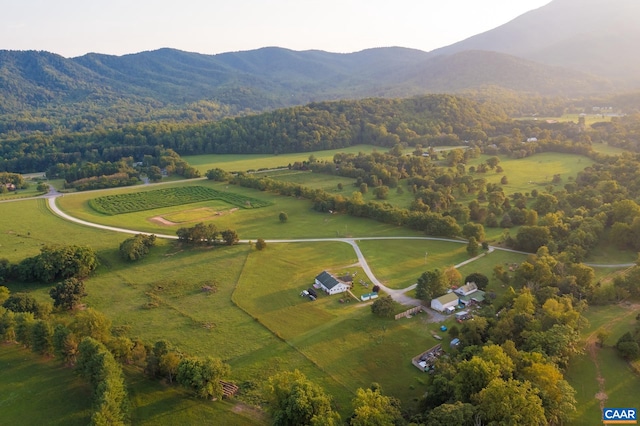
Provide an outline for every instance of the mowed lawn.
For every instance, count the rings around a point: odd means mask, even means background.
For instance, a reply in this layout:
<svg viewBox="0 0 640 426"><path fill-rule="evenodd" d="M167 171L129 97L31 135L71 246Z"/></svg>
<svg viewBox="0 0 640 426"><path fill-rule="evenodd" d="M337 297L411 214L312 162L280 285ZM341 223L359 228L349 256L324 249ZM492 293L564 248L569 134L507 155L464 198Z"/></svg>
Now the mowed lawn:
<svg viewBox="0 0 640 426"><path fill-rule="evenodd" d="M66 367L60 363L34 354L18 345L2 343L0 349L0 423L7 425L86 425L90 421L92 392L89 386L74 373L73 369Z"/></svg>

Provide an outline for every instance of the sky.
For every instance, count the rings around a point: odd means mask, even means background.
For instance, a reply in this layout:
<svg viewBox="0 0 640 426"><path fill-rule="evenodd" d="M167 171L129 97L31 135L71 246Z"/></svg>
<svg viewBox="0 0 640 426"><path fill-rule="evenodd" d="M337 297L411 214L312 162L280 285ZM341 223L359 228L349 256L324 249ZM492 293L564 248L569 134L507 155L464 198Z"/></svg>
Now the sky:
<svg viewBox="0 0 640 426"><path fill-rule="evenodd" d="M548 4L551 0L173 0L0 0L0 49L15 50L43 50L69 57L80 56L90 52L119 55L167 47L206 54L248 50L269 46L275 46L297 50L315 49L339 53L347 53L378 47L398 46L428 51L448 45L499 26L526 12Z"/></svg>

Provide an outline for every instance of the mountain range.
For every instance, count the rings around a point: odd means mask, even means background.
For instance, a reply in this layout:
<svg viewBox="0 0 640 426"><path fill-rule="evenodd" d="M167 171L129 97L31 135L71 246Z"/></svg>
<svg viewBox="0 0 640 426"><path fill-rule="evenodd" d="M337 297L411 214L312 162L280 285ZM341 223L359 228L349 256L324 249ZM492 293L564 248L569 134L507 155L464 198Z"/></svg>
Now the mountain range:
<svg viewBox="0 0 640 426"><path fill-rule="evenodd" d="M555 0L545 6L529 12L498 28L431 52L395 47L371 49L349 54L339 54L320 51L299 51L270 47L249 51L207 55L167 49L117 56L91 53L80 57L68 58L42 51L0 51L0 112L7 114L28 110L63 105L112 105L119 102L130 102L146 105L180 105L201 100L209 100L227 106L232 113L265 110L323 100L372 97L402 97L426 93L475 91L492 88L543 95L586 95L640 87L640 58L633 53L640 42L640 28L635 22L640 14L640 3L636 0Z"/></svg>

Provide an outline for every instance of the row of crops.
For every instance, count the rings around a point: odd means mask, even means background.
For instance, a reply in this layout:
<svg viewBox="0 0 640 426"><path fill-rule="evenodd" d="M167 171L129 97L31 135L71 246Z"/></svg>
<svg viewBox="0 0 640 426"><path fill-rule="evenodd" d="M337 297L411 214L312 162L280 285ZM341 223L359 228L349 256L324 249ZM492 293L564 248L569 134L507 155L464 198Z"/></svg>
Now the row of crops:
<svg viewBox="0 0 640 426"><path fill-rule="evenodd" d="M270 205L270 202L229 192L218 191L214 189L200 186L189 186L185 187L167 188L141 192L104 196L89 200L90 207L100 213L110 215L122 214L200 202L214 200L219 200L241 208L258 208Z"/></svg>

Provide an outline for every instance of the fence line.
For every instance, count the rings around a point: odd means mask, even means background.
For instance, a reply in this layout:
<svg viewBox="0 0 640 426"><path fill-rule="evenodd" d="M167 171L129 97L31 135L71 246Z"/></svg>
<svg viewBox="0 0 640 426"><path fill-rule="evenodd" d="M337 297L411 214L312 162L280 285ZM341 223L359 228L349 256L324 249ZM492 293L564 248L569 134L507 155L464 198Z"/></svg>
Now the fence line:
<svg viewBox="0 0 640 426"><path fill-rule="evenodd" d="M397 320L401 318L408 317L413 314L421 312L423 310L423 306L417 306L399 314L395 315L395 320Z"/></svg>

